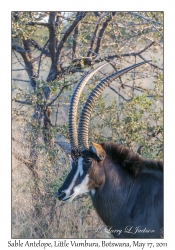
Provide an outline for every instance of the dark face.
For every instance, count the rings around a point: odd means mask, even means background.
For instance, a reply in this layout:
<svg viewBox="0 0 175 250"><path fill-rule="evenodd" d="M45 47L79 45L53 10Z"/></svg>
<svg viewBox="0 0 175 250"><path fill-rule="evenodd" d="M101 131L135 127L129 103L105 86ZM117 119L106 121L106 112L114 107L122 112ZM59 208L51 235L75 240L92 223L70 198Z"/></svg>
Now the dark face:
<svg viewBox="0 0 175 250"><path fill-rule="evenodd" d="M102 183L104 179L104 172L102 162L99 162L97 157L92 152L88 151L84 151L80 157L78 158L78 162L72 162L71 170L62 186L58 191L58 198L63 201L71 201L78 195L91 191L92 194L94 194L97 187L98 189Z"/></svg>

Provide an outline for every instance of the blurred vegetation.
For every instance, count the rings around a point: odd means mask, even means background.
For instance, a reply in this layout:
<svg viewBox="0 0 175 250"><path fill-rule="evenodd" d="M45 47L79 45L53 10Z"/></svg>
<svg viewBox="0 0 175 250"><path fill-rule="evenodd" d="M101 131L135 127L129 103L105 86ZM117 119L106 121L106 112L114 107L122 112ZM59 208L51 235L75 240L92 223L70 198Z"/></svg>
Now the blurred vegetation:
<svg viewBox="0 0 175 250"><path fill-rule="evenodd" d="M103 224L94 210L90 199L88 195L76 199L70 204L63 204L56 200L56 192L64 181L70 167L70 154L61 146L60 142L69 143L67 123L70 97L80 77L86 72L96 67L103 61L108 61L109 65L102 70L89 81L81 97L78 109L79 115L87 97L99 80L116 71L143 60L152 60L151 62L126 75L110 84L98 100L92 112L89 133L89 142L113 141L125 145L136 152L141 147L140 154L146 158L163 159L163 12L157 12L61 12L12 12L12 19L12 156L12 238L110 238L111 236L106 233Z"/></svg>

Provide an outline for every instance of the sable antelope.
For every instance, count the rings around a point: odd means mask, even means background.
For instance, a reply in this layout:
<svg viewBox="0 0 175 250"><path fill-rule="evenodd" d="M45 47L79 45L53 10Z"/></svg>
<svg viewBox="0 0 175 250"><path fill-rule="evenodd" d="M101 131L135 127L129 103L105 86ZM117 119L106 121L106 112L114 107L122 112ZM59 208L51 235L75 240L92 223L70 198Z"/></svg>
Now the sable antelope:
<svg viewBox="0 0 175 250"><path fill-rule="evenodd" d="M145 63L141 62L124 69L111 75L100 81L91 93L82 110L79 121L78 130L78 137L77 134L76 121L77 107L80 95L86 83L103 65L94 70L80 81L71 98L69 113L69 123L68 125L71 150L72 163L70 172L62 186L58 191L58 198L64 202L73 200L77 195L89 192L94 206L98 214L115 238L158 238L162 237L163 219L163 163L160 161L149 160L141 158L140 156L122 145L118 145L111 142L106 142L99 144L93 142L90 147L88 141L88 126L92 109L95 102L106 86L118 77L131 70Z"/></svg>

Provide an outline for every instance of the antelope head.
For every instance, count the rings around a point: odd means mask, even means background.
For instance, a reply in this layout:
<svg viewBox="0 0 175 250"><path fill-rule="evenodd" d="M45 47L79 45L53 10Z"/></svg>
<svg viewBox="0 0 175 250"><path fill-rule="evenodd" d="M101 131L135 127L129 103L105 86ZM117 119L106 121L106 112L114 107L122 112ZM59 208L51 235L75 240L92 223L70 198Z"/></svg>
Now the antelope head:
<svg viewBox="0 0 175 250"><path fill-rule="evenodd" d="M105 174L103 166L106 156L106 152L100 144L93 143L89 147L88 138L88 129L90 118L91 113L95 103L99 96L105 88L107 86L113 81L117 78L121 76L131 70L137 67L146 63L147 62L142 62L124 69L113 74L100 81L100 82L94 89L91 93L84 106L81 113L79 121L78 130L78 135L77 137L76 119L78 102L82 91L85 85L90 78L99 70L107 64L100 66L84 77L79 83L72 96L70 104L69 113L69 120L68 125L70 142L71 146L71 154L72 162L70 171L66 179L63 184L58 191L58 198L63 201L71 201L78 195L91 191L91 194L94 195L96 189L100 188L103 184L105 180Z"/></svg>

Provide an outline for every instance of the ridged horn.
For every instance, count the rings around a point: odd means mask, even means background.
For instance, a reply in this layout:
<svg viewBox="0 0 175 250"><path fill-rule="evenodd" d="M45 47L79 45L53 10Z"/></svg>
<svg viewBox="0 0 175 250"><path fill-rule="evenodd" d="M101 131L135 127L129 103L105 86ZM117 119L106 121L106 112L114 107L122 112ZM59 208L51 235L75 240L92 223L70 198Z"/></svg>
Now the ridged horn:
<svg viewBox="0 0 175 250"><path fill-rule="evenodd" d="M78 151L78 147L77 130L76 121L77 113L78 101L79 103L80 96L86 84L93 76L93 75L103 67L109 63L104 63L106 64L101 65L89 73L84 76L79 82L71 98L69 110L69 114L68 129L69 136L71 148L73 150L76 152Z"/></svg>
<svg viewBox="0 0 175 250"><path fill-rule="evenodd" d="M143 61L145 62L138 63L126 68L111 75L100 81L100 82L94 89L91 93L84 106L83 107L80 117L79 121L78 132L78 151L81 152L84 150L89 149L88 138L88 132L89 122L91 114L93 108L95 103L99 96L105 88L106 87L113 81L117 78L121 76L131 70L148 62L150 61Z"/></svg>

